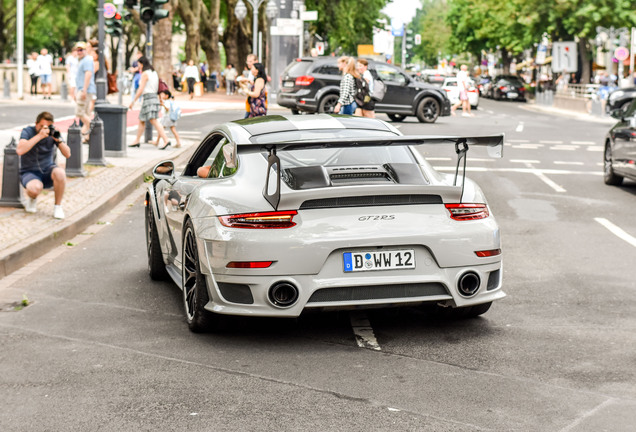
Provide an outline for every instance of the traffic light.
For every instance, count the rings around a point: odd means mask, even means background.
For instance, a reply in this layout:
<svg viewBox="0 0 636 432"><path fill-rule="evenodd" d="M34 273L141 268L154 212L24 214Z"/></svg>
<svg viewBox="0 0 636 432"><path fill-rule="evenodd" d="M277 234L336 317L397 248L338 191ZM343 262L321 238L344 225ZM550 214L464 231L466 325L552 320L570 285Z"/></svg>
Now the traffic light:
<svg viewBox="0 0 636 432"><path fill-rule="evenodd" d="M105 20L105 24L106 28L105 31L113 37L119 37L123 35L123 27L122 16L120 13L116 13L112 18Z"/></svg>
<svg viewBox="0 0 636 432"><path fill-rule="evenodd" d="M125 0L125 6L130 9L131 9L135 8L138 4L138 0Z"/></svg>
<svg viewBox="0 0 636 432"><path fill-rule="evenodd" d="M162 5L166 3L170 0L141 0L140 15L143 22L148 23L155 23L159 20L168 17L170 11L163 9Z"/></svg>

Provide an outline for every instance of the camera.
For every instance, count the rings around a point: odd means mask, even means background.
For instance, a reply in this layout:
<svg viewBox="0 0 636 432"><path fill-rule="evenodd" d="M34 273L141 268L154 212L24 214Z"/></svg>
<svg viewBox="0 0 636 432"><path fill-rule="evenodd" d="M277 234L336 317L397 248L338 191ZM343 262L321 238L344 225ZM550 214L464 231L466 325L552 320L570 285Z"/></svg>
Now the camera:
<svg viewBox="0 0 636 432"><path fill-rule="evenodd" d="M52 125L50 125L49 128L49 136L54 138L57 139L61 139L61 134L59 130L55 129L56 128Z"/></svg>

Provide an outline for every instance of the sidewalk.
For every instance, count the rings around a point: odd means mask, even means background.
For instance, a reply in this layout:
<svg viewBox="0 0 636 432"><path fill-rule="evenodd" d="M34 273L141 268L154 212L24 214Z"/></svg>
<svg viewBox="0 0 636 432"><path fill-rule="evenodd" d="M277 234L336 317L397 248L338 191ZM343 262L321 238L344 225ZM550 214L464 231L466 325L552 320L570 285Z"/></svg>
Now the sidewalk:
<svg viewBox="0 0 636 432"><path fill-rule="evenodd" d="M58 220L53 218L53 190L46 190L38 199L38 211L34 214L28 214L21 208L0 207L0 275L1 279L83 231L86 227L95 222L135 189L141 187L155 165L162 160L186 157L199 143L188 139L186 130L182 141L183 147L178 149L172 146L162 152L150 144L142 144L141 148L127 149L126 157L106 157L107 167L85 166L86 177L68 178L63 204L66 219ZM191 101L187 95L177 95L175 99L182 108L183 116L221 110L244 110L246 99L242 96L229 96L218 92L197 97ZM0 110L7 105L32 105L39 110L53 110L63 104L74 106L73 102L60 101L59 97L51 101L33 100L0 100ZM127 124L127 142L132 143L137 132L139 102L133 111L128 113ZM26 124L0 131L1 148L8 144L12 135L18 140L21 129L28 124L33 124L34 119L25 119ZM55 120L55 124L64 134L74 119L72 115ZM88 145L83 145L82 151L84 162L88 157ZM108 98L111 103L117 104L117 95ZM122 105L129 105L130 96L125 96ZM0 187L2 179L2 164L0 163ZM0 162L4 155L3 151L0 155Z"/></svg>

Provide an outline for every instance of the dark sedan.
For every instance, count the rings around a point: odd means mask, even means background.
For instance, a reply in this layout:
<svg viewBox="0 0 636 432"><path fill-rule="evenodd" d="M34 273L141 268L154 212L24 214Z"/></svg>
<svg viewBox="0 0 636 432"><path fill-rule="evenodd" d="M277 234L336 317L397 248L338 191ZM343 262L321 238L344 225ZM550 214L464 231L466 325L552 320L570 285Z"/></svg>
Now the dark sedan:
<svg viewBox="0 0 636 432"><path fill-rule="evenodd" d="M496 100L512 100L525 101L525 88L523 82L518 77L511 75L499 75L493 79L489 89L489 97L490 97Z"/></svg>
<svg viewBox="0 0 636 432"><path fill-rule="evenodd" d="M607 112L611 112L615 110L623 110L623 111L628 109L632 100L636 98L636 87L617 89L611 92L608 97L606 107Z"/></svg>
<svg viewBox="0 0 636 432"><path fill-rule="evenodd" d="M636 100L635 98L625 110L614 110L611 115L619 120L610 130L607 135L605 140L604 163L604 182L609 185L620 185L625 177L629 178L636 181Z"/></svg>

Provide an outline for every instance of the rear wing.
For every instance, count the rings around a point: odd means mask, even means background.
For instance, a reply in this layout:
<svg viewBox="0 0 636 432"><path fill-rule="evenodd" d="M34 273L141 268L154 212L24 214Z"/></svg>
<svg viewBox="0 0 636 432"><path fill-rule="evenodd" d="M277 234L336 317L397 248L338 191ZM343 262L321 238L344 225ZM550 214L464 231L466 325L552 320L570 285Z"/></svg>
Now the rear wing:
<svg viewBox="0 0 636 432"><path fill-rule="evenodd" d="M308 149L366 147L399 146L438 145L454 145L457 157L454 185L456 187L459 174L459 168L463 160L461 188L463 194L466 172L466 154L471 146L485 146L491 158L503 158L504 133L497 135L464 137L460 136L405 136L362 138L346 138L335 141L319 140L291 141L271 143L249 143L243 144L237 143L238 152L243 153L268 152L268 162L266 180L262 195L276 211L280 202L281 176L280 160L276 153L280 150L293 150ZM274 191L269 190L271 170L276 174L276 186ZM232 162L236 167L237 151L233 151L231 156Z"/></svg>

